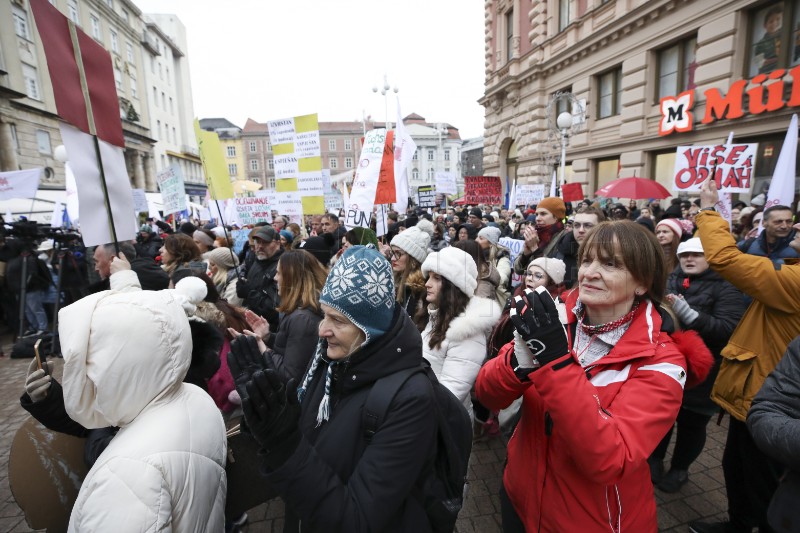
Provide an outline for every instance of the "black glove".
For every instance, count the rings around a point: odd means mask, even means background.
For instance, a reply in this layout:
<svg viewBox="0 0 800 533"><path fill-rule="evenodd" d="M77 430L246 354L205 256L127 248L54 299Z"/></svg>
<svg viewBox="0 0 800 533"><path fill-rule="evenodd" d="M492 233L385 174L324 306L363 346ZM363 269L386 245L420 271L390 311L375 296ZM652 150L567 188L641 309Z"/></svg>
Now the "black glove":
<svg viewBox="0 0 800 533"><path fill-rule="evenodd" d="M256 372L269 369L275 370L271 357L263 355L259 350L256 338L249 335L241 335L233 339L227 358L229 367L234 380L237 391L243 401L247 395L246 384L252 380L253 376Z"/></svg>
<svg viewBox="0 0 800 533"><path fill-rule="evenodd" d="M273 369L264 371L257 371L246 385L247 398L242 398L242 407L247 424L254 438L264 449L264 458L267 466L274 469L283 464L292 455L300 440L298 425L300 413L300 405L297 394L297 380L293 378L285 383Z"/></svg>
<svg viewBox="0 0 800 533"><path fill-rule="evenodd" d="M510 310L509 316L514 326L516 333L522 340L529 351L532 360L527 360L526 354L516 353L520 350L515 350L515 355L521 367L543 366L556 359L565 355L569 352L568 340L564 327L560 321L556 305L549 293L544 287L539 287L534 291L527 288L524 292L524 297L518 296L514 298L514 305Z"/></svg>

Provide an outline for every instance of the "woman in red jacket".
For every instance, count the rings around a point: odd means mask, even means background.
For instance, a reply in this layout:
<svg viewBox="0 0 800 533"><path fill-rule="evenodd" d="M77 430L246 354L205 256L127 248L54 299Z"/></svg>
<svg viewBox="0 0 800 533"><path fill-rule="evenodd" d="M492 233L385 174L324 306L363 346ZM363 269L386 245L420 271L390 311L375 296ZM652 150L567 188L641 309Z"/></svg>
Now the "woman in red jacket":
<svg viewBox="0 0 800 533"><path fill-rule="evenodd" d="M508 445L508 458L501 495L504 531L657 532L656 508L647 459L677 417L686 382L701 380L714 360L694 332L675 333L671 316L662 306L666 276L663 253L657 239L643 227L629 221L601 223L586 238L579 251L578 287L565 294L566 308L560 315L551 296L542 287L514 298L511 313L516 338L482 368L476 384L477 397L490 409L503 409L521 396L523 400L521 419Z"/></svg>

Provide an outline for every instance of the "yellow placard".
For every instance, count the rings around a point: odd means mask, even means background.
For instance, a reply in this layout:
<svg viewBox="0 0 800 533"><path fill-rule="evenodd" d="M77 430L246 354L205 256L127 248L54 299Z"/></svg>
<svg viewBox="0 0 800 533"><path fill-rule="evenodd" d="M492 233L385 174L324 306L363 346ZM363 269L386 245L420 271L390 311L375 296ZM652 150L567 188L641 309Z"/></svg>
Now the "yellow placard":
<svg viewBox="0 0 800 533"><path fill-rule="evenodd" d="M284 179L279 179L275 181L275 187L276 192L294 192L298 190L297 183L297 178L286 178Z"/></svg>
<svg viewBox="0 0 800 533"><path fill-rule="evenodd" d="M322 196L309 196L301 198L303 209L303 214L325 214L324 197Z"/></svg>
<svg viewBox="0 0 800 533"><path fill-rule="evenodd" d="M298 159L298 168L299 172L303 172L322 171L322 161L320 156L316 156L314 157L304 158Z"/></svg>
<svg viewBox="0 0 800 533"><path fill-rule="evenodd" d="M295 133L301 133L318 130L319 129L318 120L318 115L316 113L307 115L294 117Z"/></svg>
<svg viewBox="0 0 800 533"><path fill-rule="evenodd" d="M234 197L234 193L227 165L225 161L222 147L217 134L213 132L206 131L201 129L199 124L199 120L195 118L195 130L198 146L207 184L211 198L218 200L229 199Z"/></svg>
<svg viewBox="0 0 800 533"><path fill-rule="evenodd" d="M294 153L294 143L285 143L283 144L273 145L273 151L274 155L283 155L290 154Z"/></svg>

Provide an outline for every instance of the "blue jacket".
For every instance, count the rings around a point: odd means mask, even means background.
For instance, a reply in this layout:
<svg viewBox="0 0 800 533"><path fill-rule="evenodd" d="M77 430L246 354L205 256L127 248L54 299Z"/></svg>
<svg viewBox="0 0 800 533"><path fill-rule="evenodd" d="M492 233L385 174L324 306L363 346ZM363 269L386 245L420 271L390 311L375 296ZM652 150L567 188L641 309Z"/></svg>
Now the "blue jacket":
<svg viewBox="0 0 800 533"><path fill-rule="evenodd" d="M762 232L758 237L751 241L747 240L742 243L740 250L748 254L765 257L769 257L772 261L777 270L784 264L784 260L788 258L798 258L800 255L788 245L795 238L795 232L793 229L788 236L777 240L775 244L771 247L767 244L766 237L766 232Z"/></svg>

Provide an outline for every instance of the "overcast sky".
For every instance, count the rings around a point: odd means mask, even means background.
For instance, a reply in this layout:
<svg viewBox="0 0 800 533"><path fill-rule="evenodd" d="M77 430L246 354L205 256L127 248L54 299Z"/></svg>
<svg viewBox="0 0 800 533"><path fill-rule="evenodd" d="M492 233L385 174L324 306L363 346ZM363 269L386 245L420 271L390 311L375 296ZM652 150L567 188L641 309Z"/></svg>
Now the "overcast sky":
<svg viewBox="0 0 800 533"><path fill-rule="evenodd" d="M398 86L403 117L415 111L431 122L447 122L458 128L463 139L483 135L484 108L476 102L483 94L484 68L484 2L479 0L406 0L390 2L383 0L133 0L144 13L175 13L187 28L195 114L201 118L225 117L242 128L247 118L262 121L318 112L320 121L340 121L361 120L362 110L378 121L385 121L384 98L371 92L374 85L383 85L383 74L388 75L389 84ZM388 111L392 122L396 114L393 92Z"/></svg>

